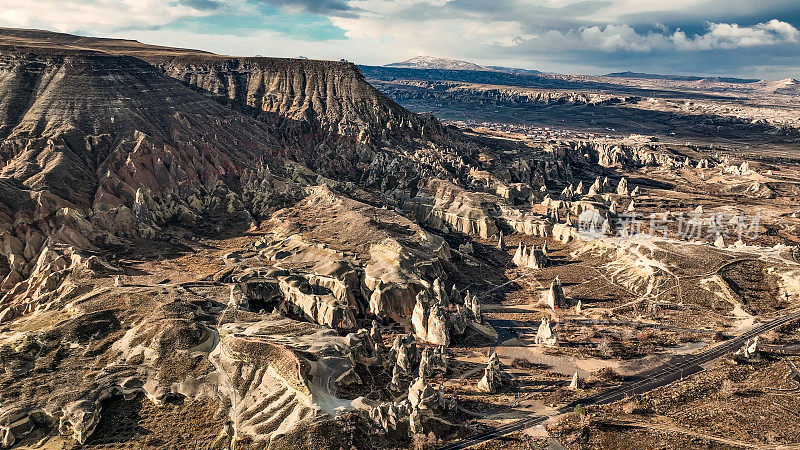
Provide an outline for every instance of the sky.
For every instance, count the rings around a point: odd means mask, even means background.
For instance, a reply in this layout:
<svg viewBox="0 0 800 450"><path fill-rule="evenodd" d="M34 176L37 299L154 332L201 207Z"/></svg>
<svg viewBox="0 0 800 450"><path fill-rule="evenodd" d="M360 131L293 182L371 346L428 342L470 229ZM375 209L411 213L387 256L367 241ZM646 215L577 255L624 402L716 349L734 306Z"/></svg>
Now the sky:
<svg viewBox="0 0 800 450"><path fill-rule="evenodd" d="M126 38L148 43L199 49L239 56L255 55L323 59L345 59L360 64L381 65L423 55L460 59L487 65L497 65L571 74L598 74L623 71L655 73L731 76L771 79L800 78L800 0L282 0L0 0L0 26L44 29L83 35Z"/></svg>

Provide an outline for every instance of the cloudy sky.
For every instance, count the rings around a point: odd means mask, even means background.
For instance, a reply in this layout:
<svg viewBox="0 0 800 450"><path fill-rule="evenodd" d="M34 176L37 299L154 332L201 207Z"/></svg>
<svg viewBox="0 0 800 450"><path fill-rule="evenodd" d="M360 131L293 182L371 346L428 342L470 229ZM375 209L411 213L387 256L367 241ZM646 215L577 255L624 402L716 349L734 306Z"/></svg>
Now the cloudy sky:
<svg viewBox="0 0 800 450"><path fill-rule="evenodd" d="M346 59L361 64L386 64L419 55L443 56L490 65L503 65L555 72L595 74L628 70L653 73L723 75L776 79L800 76L800 0L164 0L0 0L0 25L44 29L87 35L131 38L150 43L203 49L226 54Z"/></svg>

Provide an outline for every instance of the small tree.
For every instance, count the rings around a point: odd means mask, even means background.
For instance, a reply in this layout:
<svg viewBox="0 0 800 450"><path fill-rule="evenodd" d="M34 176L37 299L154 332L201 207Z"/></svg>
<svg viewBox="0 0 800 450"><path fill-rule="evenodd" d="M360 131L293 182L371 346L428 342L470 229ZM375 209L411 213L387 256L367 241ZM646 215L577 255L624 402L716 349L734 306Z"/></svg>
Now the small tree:
<svg viewBox="0 0 800 450"><path fill-rule="evenodd" d="M582 405L579 404L574 407L574 412L578 417L580 420L582 426L586 426L587 422L588 414L586 407Z"/></svg>
<svg viewBox="0 0 800 450"><path fill-rule="evenodd" d="M613 350L611 346L611 341L608 336L603 336L600 341L597 348L601 355L605 358L610 358L614 356Z"/></svg>

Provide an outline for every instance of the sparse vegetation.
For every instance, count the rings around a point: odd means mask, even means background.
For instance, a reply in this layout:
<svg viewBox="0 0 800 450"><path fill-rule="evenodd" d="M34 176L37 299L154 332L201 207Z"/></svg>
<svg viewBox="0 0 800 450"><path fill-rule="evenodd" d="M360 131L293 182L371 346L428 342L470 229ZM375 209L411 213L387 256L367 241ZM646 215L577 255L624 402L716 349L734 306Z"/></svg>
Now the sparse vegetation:
<svg viewBox="0 0 800 450"><path fill-rule="evenodd" d="M729 379L724 379L720 386L719 393L721 397L726 398L730 397L736 393L736 389L735 385L733 381Z"/></svg>

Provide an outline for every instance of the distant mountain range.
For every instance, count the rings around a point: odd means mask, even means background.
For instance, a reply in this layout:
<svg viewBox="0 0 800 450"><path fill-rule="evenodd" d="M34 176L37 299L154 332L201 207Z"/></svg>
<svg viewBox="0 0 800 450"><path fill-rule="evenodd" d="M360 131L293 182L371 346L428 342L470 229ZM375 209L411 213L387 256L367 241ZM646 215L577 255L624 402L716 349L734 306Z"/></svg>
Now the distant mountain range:
<svg viewBox="0 0 800 450"><path fill-rule="evenodd" d="M432 56L417 56L404 61L387 64L381 67L401 69L434 70L477 72L497 72L520 75L539 75L544 73L537 70L515 68L500 66L492 66L482 65L468 61ZM626 71L605 74L604 77L683 81L703 81L736 84L748 84L763 81L758 79L729 77L711 77L680 75L667 75ZM781 80L787 85L793 85L793 79Z"/></svg>
<svg viewBox="0 0 800 450"><path fill-rule="evenodd" d="M539 74L542 72L535 70L513 68L498 66L485 66L467 61L438 57L428 56L418 56L407 60L394 63L386 64L385 67L430 70L451 70L474 71L483 71L500 72L516 74Z"/></svg>
<svg viewBox="0 0 800 450"><path fill-rule="evenodd" d="M748 79L728 77L707 77L693 76L671 75L666 75L642 73L627 71L625 72L610 73L603 76L609 77L622 78L656 79L661 80L686 81L699 81L704 80L714 82L720 82L738 84L745 84L759 82L759 79Z"/></svg>

